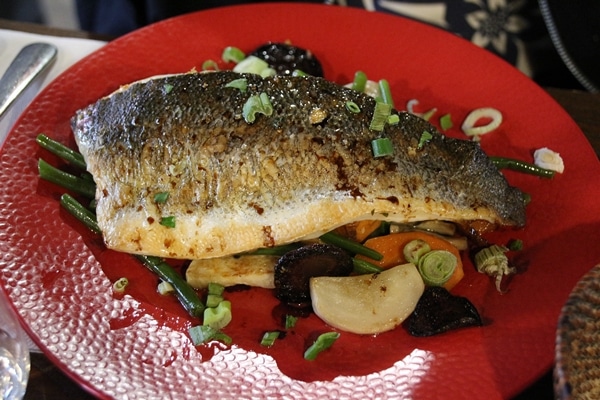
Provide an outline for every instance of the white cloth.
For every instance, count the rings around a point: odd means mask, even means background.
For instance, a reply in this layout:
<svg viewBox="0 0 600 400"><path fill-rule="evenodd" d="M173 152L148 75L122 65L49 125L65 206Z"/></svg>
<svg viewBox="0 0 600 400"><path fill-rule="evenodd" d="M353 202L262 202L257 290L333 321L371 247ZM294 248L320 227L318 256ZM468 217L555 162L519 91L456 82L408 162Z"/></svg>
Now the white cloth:
<svg viewBox="0 0 600 400"><path fill-rule="evenodd" d="M33 82L11 106L0 119L0 146L1 146L17 119L41 90L65 70L87 55L104 46L105 42L95 40L50 36L0 29L0 75L4 73L14 58L24 46L37 42L43 42L55 45L58 50L56 58L52 64L39 76ZM28 345L31 352L39 352L38 348L29 337Z"/></svg>
<svg viewBox="0 0 600 400"><path fill-rule="evenodd" d="M54 44L58 50L57 57L50 67L44 71L12 105L0 119L0 147L4 142L6 137L17 119L38 93L42 89L61 73L82 58L105 45L105 42L96 40L50 36L0 29L0 75L4 73L14 58L25 45L37 42L43 42Z"/></svg>

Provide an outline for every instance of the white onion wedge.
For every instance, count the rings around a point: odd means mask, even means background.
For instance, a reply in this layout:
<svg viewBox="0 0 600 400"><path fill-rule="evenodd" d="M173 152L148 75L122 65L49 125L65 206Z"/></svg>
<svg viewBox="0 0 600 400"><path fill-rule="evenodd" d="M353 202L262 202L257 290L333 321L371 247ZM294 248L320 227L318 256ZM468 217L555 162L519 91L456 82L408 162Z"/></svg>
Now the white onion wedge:
<svg viewBox="0 0 600 400"><path fill-rule="evenodd" d="M412 264L405 264L391 268L380 273L345 277L316 277L310 279L310 291L313 310L322 320L332 327L345 331L360 334L376 334L390 330L401 324L413 311L425 287L422 279L416 267Z"/></svg>

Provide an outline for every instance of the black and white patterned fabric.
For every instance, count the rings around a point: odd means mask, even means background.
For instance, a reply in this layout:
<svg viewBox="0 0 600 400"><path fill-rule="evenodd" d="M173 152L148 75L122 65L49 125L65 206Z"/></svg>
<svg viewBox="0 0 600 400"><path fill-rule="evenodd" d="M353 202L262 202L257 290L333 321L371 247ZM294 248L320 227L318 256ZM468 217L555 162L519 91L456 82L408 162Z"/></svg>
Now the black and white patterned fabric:
<svg viewBox="0 0 600 400"><path fill-rule="evenodd" d="M452 32L501 57L529 76L536 77L536 73L540 66L540 60L553 56L553 50L536 0L369 0L340 0L337 4L364 8L368 10L377 11L399 15L420 21Z"/></svg>

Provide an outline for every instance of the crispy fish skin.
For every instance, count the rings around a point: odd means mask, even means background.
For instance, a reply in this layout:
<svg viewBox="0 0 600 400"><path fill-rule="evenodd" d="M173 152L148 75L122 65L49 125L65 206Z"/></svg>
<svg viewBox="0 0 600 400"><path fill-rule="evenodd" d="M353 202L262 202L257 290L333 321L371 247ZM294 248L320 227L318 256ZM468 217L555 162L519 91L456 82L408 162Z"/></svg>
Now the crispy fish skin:
<svg viewBox="0 0 600 400"><path fill-rule="evenodd" d="M495 224L521 227L526 222L522 192L509 184L476 143L445 137L426 121L407 113L399 113L398 125L386 125L382 133L369 129L376 100L318 77L262 77L225 72L191 73L157 77L127 85L76 113L71 122L77 144L97 185L97 218L107 247L124 252L188 259L219 257L263 247L269 247L316 236L352 221L377 218L402 222L435 219L454 221L486 220ZM241 114L248 97L266 92L274 109L270 116L258 114L253 124L246 122ZM370 143L377 137L390 137L394 148L393 156L374 158ZM243 76L249 85L245 91L225 85ZM161 218L175 216L175 228L161 225ZM166 203L157 203L153 197L160 192L170 193ZM345 107L349 100L359 106L361 112L353 113ZM433 138L418 146L424 130L431 133Z"/></svg>

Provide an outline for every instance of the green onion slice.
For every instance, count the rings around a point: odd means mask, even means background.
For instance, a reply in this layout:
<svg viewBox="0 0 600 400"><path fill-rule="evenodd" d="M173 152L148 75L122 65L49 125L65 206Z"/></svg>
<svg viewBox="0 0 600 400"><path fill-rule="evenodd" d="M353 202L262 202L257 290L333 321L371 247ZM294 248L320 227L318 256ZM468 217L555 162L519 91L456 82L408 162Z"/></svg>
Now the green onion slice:
<svg viewBox="0 0 600 400"><path fill-rule="evenodd" d="M240 62L246 57L244 52L240 49L236 47L231 46L227 46L223 51L222 56L222 60L225 62L232 62L236 63L236 64Z"/></svg>
<svg viewBox="0 0 600 400"><path fill-rule="evenodd" d="M440 126L442 129L443 130L447 130L452 128L453 126L453 122L450 114L446 114L441 117L440 118Z"/></svg>
<svg viewBox="0 0 600 400"><path fill-rule="evenodd" d="M157 289L158 293L165 296L174 293L174 289L172 285L168 282L164 281L162 281L158 284Z"/></svg>
<svg viewBox="0 0 600 400"><path fill-rule="evenodd" d="M158 192L160 193L156 193L154 197L154 202L158 204L162 204L164 203L168 200L169 196L169 192Z"/></svg>
<svg viewBox="0 0 600 400"><path fill-rule="evenodd" d="M418 269L426 285L433 286L441 286L449 280L457 266L458 261L455 255L448 251L444 250L431 250L420 258L418 264Z"/></svg>
<svg viewBox="0 0 600 400"><path fill-rule="evenodd" d="M214 60L209 60L211 59L204 61L202 65L202 70L205 71L217 71L219 70L218 65Z"/></svg>
<svg viewBox="0 0 600 400"><path fill-rule="evenodd" d="M381 102L376 102L375 108L373 114L370 124L369 129L375 131L382 131L384 128L388 120L388 118L391 114L392 107L388 104Z"/></svg>
<svg viewBox="0 0 600 400"><path fill-rule="evenodd" d="M347 101L345 104L346 109L352 113L356 113L354 114L360 113L361 109L360 108L355 102L351 101Z"/></svg>
<svg viewBox="0 0 600 400"><path fill-rule="evenodd" d="M422 149L424 145L430 141L433 137L433 136L430 132L426 131L423 131L419 140L418 147L418 149Z"/></svg>
<svg viewBox="0 0 600 400"><path fill-rule="evenodd" d="M352 85L352 89L353 89L359 92L364 92L366 87L367 79L367 78L366 74L362 71L357 71L355 74L354 79Z"/></svg>
<svg viewBox="0 0 600 400"><path fill-rule="evenodd" d="M393 144L389 138L377 138L379 139L374 139L371 143L373 155L375 158L387 156L394 154Z"/></svg>
<svg viewBox="0 0 600 400"><path fill-rule="evenodd" d="M128 279L126 277L122 277L113 283L113 290L117 293L123 293L125 290L129 283Z"/></svg>
<svg viewBox="0 0 600 400"><path fill-rule="evenodd" d="M257 56L250 55L238 63L233 69L234 72L243 73L251 73L261 75L262 71L269 68L268 63L260 58L256 57Z"/></svg>
<svg viewBox="0 0 600 400"><path fill-rule="evenodd" d="M227 300L223 300L215 307L207 308L204 310L203 321L203 325L209 326L215 330L219 330L225 327L231 322L232 318L231 306L231 302Z"/></svg>
<svg viewBox="0 0 600 400"><path fill-rule="evenodd" d="M169 228L175 228L176 224L176 220L175 216L169 216L167 217L162 217L159 222L160 224L161 225L162 225Z"/></svg>
<svg viewBox="0 0 600 400"><path fill-rule="evenodd" d="M426 254L431 251L429 244L423 240L419 239L415 239L406 244L403 249L403 253L407 261L412 263L418 265L419 260Z"/></svg>
<svg viewBox="0 0 600 400"><path fill-rule="evenodd" d="M253 123L255 120L258 113L268 116L272 115L273 111L273 108L268 96L266 93L262 92L260 95L256 95L250 96L246 102L243 107L243 117L247 123Z"/></svg>
<svg viewBox="0 0 600 400"><path fill-rule="evenodd" d="M277 338L279 338L280 332L278 331L272 331L268 332L265 332L261 340L261 346L268 347L274 346L273 345Z"/></svg>
<svg viewBox="0 0 600 400"><path fill-rule="evenodd" d="M382 101L386 104L387 104L393 108L394 106L393 97L392 99L391 90L388 81L384 79L382 79L378 82L379 86L379 90Z"/></svg>
<svg viewBox="0 0 600 400"><path fill-rule="evenodd" d="M306 350L304 354L304 358L311 361L316 359L317 355L323 351L331 347L333 344L341 335L337 332L327 332L319 335L315 342Z"/></svg>
<svg viewBox="0 0 600 400"><path fill-rule="evenodd" d="M242 92L246 92L248 84L247 83L247 79L245 78L239 78L231 81L225 85L225 87L230 88L234 88L238 89Z"/></svg>
<svg viewBox="0 0 600 400"><path fill-rule="evenodd" d="M290 329L294 327L295 326L298 319L299 318L292 315L287 314L285 317L285 329Z"/></svg>
<svg viewBox="0 0 600 400"><path fill-rule="evenodd" d="M397 114L393 114L389 116L388 119L387 123L390 125L396 125L399 123L400 119L399 115Z"/></svg>
<svg viewBox="0 0 600 400"><path fill-rule="evenodd" d="M193 344L196 346L215 340L219 341L227 345L231 345L232 341L231 337L209 326L202 325L191 327L188 331Z"/></svg>

